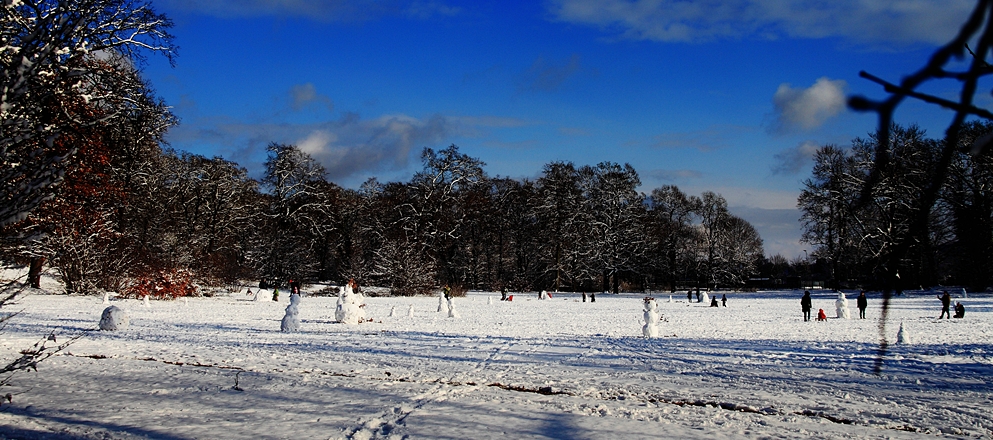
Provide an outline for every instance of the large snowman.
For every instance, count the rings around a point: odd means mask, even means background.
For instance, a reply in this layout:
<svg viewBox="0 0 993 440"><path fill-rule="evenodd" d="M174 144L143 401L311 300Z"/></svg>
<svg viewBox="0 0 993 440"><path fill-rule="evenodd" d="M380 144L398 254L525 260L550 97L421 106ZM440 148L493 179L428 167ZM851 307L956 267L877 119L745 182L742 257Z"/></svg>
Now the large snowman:
<svg viewBox="0 0 993 440"><path fill-rule="evenodd" d="M644 320L643 333L645 338L657 338L659 334L658 321L659 323L659 315L656 301L651 297L646 297L644 300Z"/></svg>
<svg viewBox="0 0 993 440"><path fill-rule="evenodd" d="M843 292L839 292L838 297L836 301L836 308L837 318L844 319L850 319L850 312L848 304L848 300Z"/></svg>
<svg viewBox="0 0 993 440"><path fill-rule="evenodd" d="M346 324L357 324L363 321L365 317L364 303L364 299L362 295L354 291L356 284L354 280L350 280L346 285L341 288L335 313L335 317L338 322Z"/></svg>

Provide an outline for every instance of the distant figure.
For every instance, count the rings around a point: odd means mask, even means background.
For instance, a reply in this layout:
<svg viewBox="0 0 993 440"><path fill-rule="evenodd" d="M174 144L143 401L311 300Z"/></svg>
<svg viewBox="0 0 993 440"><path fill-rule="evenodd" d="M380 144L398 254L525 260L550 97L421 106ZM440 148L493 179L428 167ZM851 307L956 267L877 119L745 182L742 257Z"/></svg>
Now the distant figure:
<svg viewBox="0 0 993 440"><path fill-rule="evenodd" d="M583 292L582 293L582 302L584 302L584 304L587 300L587 296L585 291Z"/></svg>
<svg viewBox="0 0 993 440"><path fill-rule="evenodd" d="M501 290L501 301L506 301L507 299L507 291L506 287L503 287Z"/></svg>
<svg viewBox="0 0 993 440"><path fill-rule="evenodd" d="M721 302L723 307L726 307L727 299L726 294L722 294L722 297Z"/></svg>
<svg viewBox="0 0 993 440"><path fill-rule="evenodd" d="M804 321L809 321L812 307L812 302L809 291L805 291L803 296L801 300L801 307L803 311Z"/></svg>
<svg viewBox="0 0 993 440"><path fill-rule="evenodd" d="M273 294L272 299L274 302L278 302L279 293L278 288L276 288L273 290Z"/></svg>
<svg viewBox="0 0 993 440"><path fill-rule="evenodd" d="M692 290L688 290L687 295L688 302L692 302L693 296Z"/></svg>
<svg viewBox="0 0 993 440"><path fill-rule="evenodd" d="M696 296L697 302L701 302L701 295L700 290L698 287L696 290Z"/></svg>
<svg viewBox="0 0 993 440"><path fill-rule="evenodd" d="M857 298L857 307L859 310L859 319L865 319L865 311L867 307L867 299L864 289Z"/></svg>
<svg viewBox="0 0 993 440"><path fill-rule="evenodd" d="M719 307L717 298L715 296L711 298L710 308L711 307Z"/></svg>
<svg viewBox="0 0 993 440"><path fill-rule="evenodd" d="M590 297L590 302L595 302L595 292L591 292Z"/></svg>
<svg viewBox="0 0 993 440"><path fill-rule="evenodd" d="M451 289L447 284L443 289L443 294L446 301L450 299L451 297Z"/></svg>
<svg viewBox="0 0 993 440"><path fill-rule="evenodd" d="M955 312L954 318L964 318L965 313L965 309L963 305L959 302L957 302L955 306L956 314Z"/></svg>
<svg viewBox="0 0 993 440"><path fill-rule="evenodd" d="M944 290L943 295L936 297L941 301L942 305L942 312L938 319L942 319L942 317L946 317L946 319L950 319L951 315L949 310L950 308L951 300L949 292Z"/></svg>
<svg viewBox="0 0 993 440"><path fill-rule="evenodd" d="M818 315L817 317L817 321L825 321L828 319L827 318L826 314L823 309L819 309Z"/></svg>

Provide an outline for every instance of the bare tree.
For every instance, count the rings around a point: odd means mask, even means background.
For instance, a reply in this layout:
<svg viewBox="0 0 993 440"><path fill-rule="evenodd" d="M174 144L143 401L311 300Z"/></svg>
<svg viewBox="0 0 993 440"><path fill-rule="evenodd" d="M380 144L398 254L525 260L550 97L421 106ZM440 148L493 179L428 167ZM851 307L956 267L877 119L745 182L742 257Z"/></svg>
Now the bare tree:
<svg viewBox="0 0 993 440"><path fill-rule="evenodd" d="M62 180L64 162L75 150L60 151L54 148L54 142L68 126L56 122L61 119L75 119L83 123L97 123L114 115L113 107L95 119L80 118L80 114L60 114L66 99L80 99L96 107L119 96L114 93L90 93L95 89L89 88L104 71L93 59L118 53L131 60L140 61L145 52L158 52L170 57L174 50L167 29L172 25L168 19L155 13L147 3L130 0L22 0L4 1L0 10L0 227L24 219L29 212L51 196L48 188Z"/></svg>
<svg viewBox="0 0 993 440"><path fill-rule="evenodd" d="M266 214L270 219L268 233L261 254L262 274L272 282L282 282L294 277L307 279L314 275L317 265L313 246L330 224L328 220L334 215L324 188L327 183L325 168L296 146L272 143L268 146L269 156L265 164L266 171L262 182L269 195Z"/></svg>
<svg viewBox="0 0 993 440"><path fill-rule="evenodd" d="M674 185L667 185L653 190L649 198L645 232L652 244L653 253L659 257L653 259L654 269L669 287L674 293L678 280L687 278L690 267L695 262L694 243L697 233L692 224L695 210L699 210L694 201L699 199L689 197Z"/></svg>
<svg viewBox="0 0 993 440"><path fill-rule="evenodd" d="M554 290L558 291L566 280L573 280L579 275L575 257L579 249L580 238L583 195L579 180L579 175L574 165L569 162L552 162L545 165L541 176L536 183L539 189L539 202L534 209L545 238L541 243L543 259L548 261L544 266L553 274L554 280L552 286Z"/></svg>
<svg viewBox="0 0 993 440"><path fill-rule="evenodd" d="M604 290L619 291L620 279L623 274L630 276L639 274L641 266L646 250L644 235L641 231L641 219L644 213L644 195L635 190L641 183L638 174L629 163L622 166L615 163L603 162L594 167L583 167L579 175L586 177L580 181L585 195L583 210L589 220L583 242L588 252L587 260L591 273L602 273Z"/></svg>

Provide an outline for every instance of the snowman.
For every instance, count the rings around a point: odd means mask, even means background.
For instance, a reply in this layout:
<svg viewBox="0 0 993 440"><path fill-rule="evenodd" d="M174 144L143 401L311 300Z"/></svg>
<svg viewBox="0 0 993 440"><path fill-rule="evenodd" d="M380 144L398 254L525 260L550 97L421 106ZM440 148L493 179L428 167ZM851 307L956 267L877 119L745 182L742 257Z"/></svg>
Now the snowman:
<svg viewBox="0 0 993 440"><path fill-rule="evenodd" d="M298 294L292 294L290 297L290 303L285 310L285 315L281 323L281 331L286 332L294 332L299 331L300 327L299 309L300 295Z"/></svg>
<svg viewBox="0 0 993 440"><path fill-rule="evenodd" d="M644 320L643 333L645 338L657 338L659 334L658 324L659 320L658 307L656 301L651 297L646 297L644 300Z"/></svg>
<svg viewBox="0 0 993 440"><path fill-rule="evenodd" d="M913 343L912 339L908 331L904 327L903 323L901 322L897 335L897 344L906 345Z"/></svg>
<svg viewBox="0 0 993 440"><path fill-rule="evenodd" d="M355 281L351 280L346 285L341 288L335 313L335 317L338 322L346 324L357 324L363 321L365 317L364 303L364 299L362 295L354 291Z"/></svg>
<svg viewBox="0 0 993 440"><path fill-rule="evenodd" d="M456 318L456 319L460 318L460 314L456 311L454 305L452 301L452 297L447 300L448 313L448 317L451 318Z"/></svg>
<svg viewBox="0 0 993 440"><path fill-rule="evenodd" d="M850 319L850 312L848 304L848 300L843 292L839 292L838 297L836 301L836 308L837 318L842 319Z"/></svg>
<svg viewBox="0 0 993 440"><path fill-rule="evenodd" d="M103 311L99 325L99 329L107 331L126 330L129 325L129 317L126 311L116 306L110 306Z"/></svg>

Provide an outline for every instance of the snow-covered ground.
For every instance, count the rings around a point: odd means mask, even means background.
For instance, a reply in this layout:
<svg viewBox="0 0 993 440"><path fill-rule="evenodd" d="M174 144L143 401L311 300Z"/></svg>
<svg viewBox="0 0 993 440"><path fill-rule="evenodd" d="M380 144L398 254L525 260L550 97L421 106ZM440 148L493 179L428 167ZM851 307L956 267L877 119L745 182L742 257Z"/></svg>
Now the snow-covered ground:
<svg viewBox="0 0 993 440"><path fill-rule="evenodd" d="M106 305L103 298L37 294L24 297L14 309L22 311L0 336L5 360L53 330L65 337L87 331L67 352L13 378L13 402L0 409L0 438L149 438L172 439L282 438L564 438L916 438L938 435L991 438L993 429L993 298L989 294L969 295L965 319L937 320L940 303L931 293L899 297L893 300L885 336L893 342L901 322L915 344L890 346L878 375L873 373L879 347L880 299L871 295L868 319L802 322L798 292L730 293L727 309L687 302L684 294L658 294L660 339L642 338L643 294L598 295L596 303L581 302L577 294L558 294L540 302L535 294L515 294L514 302L501 302L497 293L475 293L453 300L460 318L438 312L438 298L365 298L366 317L374 321L351 326L333 322L337 298L304 296L299 306L301 332L279 332L287 302L253 301L243 293L178 301L111 300L130 314L130 328L114 332L94 330ZM814 292L814 307L835 316L834 293ZM858 317L854 295L848 295L853 317Z"/></svg>

